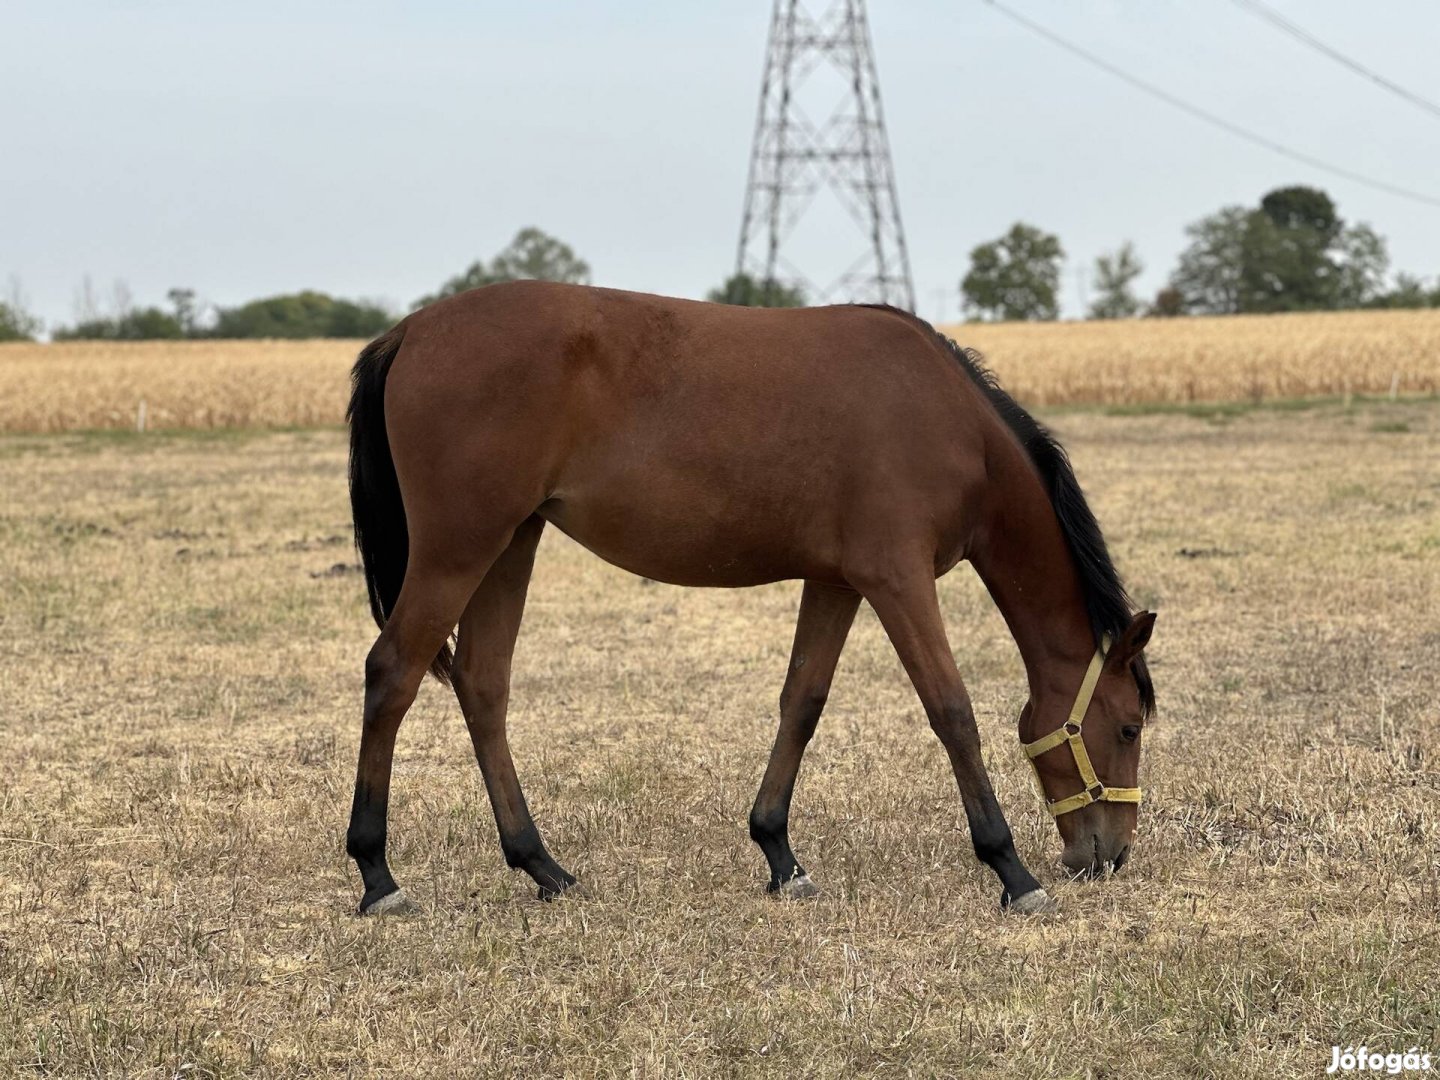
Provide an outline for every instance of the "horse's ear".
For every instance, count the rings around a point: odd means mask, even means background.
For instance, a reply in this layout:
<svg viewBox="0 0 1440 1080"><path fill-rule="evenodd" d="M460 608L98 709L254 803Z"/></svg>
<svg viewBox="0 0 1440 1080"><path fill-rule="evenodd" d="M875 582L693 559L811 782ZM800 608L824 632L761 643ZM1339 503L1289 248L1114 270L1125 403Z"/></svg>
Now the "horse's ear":
<svg viewBox="0 0 1440 1080"><path fill-rule="evenodd" d="M1112 646L1107 658L1107 665L1117 670L1123 670L1142 652L1149 643L1156 617L1155 612L1143 611L1135 615L1127 628Z"/></svg>

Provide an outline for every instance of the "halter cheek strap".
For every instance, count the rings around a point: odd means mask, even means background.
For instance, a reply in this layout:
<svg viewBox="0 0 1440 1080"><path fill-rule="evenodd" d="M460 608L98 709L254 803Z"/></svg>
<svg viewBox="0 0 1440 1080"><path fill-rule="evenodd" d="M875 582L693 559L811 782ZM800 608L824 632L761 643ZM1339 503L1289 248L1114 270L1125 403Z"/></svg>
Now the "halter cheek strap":
<svg viewBox="0 0 1440 1080"><path fill-rule="evenodd" d="M1108 787L1098 780L1091 763L1081 733L1084 718L1092 699L1111 641L1107 635L1090 663L1066 723L1061 727L1034 741L1024 745L1024 750L1039 782L1040 776L1035 760L1040 756L1064 744L1068 744L1084 789L1076 794L1054 801L1046 800L1049 811L1055 818L1100 801L1139 803L1142 797L1142 789ZM1041 795L1045 797L1042 781L1040 785Z"/></svg>

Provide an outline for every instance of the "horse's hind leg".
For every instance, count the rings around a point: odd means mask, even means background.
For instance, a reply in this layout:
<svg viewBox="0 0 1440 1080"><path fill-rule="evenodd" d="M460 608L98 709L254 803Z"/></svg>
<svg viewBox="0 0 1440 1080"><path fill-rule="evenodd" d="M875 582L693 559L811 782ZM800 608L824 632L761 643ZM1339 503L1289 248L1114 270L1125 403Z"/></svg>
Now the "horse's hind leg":
<svg viewBox="0 0 1440 1080"><path fill-rule="evenodd" d="M790 661L780 699L780 727L749 820L750 835L765 855L770 871L769 891L796 897L813 895L818 892L794 856L788 837L789 807L802 756L814 732L825 703L833 674L861 597L851 589L805 583Z"/></svg>
<svg viewBox="0 0 1440 1080"><path fill-rule="evenodd" d="M357 864L366 888L359 907L361 914L397 910L406 903L388 868L385 852L391 770L396 734L426 672L444 644L477 583L478 575L430 574L412 567L408 572L393 611L366 659L364 715L352 814L347 835L347 851Z"/></svg>
<svg viewBox="0 0 1440 1080"><path fill-rule="evenodd" d="M534 515L518 528L507 550L498 558L475 593L461 618L453 681L488 792L507 865L524 871L538 884L540 898L549 900L574 884L576 879L556 863L545 847L530 814L512 760L506 735L506 719L512 658L538 542L544 527L544 519Z"/></svg>
<svg viewBox="0 0 1440 1080"><path fill-rule="evenodd" d="M492 545L480 543L467 553L438 549L418 538L411 549L403 585L394 607L366 660L364 715L353 806L347 837L347 852L357 863L365 888L359 909L363 915L407 908L409 904L395 882L386 860L387 820L394 745L399 726L416 695L421 682L489 568L511 538L509 528L495 533Z"/></svg>

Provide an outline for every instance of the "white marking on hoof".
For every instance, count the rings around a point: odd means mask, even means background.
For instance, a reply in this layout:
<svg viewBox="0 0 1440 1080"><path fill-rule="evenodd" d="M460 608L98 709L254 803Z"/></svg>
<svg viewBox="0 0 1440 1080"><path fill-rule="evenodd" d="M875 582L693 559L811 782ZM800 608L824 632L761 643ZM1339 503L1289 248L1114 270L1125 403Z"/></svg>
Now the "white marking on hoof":
<svg viewBox="0 0 1440 1080"><path fill-rule="evenodd" d="M366 916L392 915L413 915L419 913L419 907L408 899L401 888L381 898L364 910L362 914Z"/></svg>
<svg viewBox="0 0 1440 1080"><path fill-rule="evenodd" d="M781 884L776 893L781 899L804 899L818 896L822 890L806 875L800 875Z"/></svg>
<svg viewBox="0 0 1440 1080"><path fill-rule="evenodd" d="M1011 901L1007 910L1020 914L1052 914L1059 912L1059 904L1049 896L1043 888L1039 888Z"/></svg>

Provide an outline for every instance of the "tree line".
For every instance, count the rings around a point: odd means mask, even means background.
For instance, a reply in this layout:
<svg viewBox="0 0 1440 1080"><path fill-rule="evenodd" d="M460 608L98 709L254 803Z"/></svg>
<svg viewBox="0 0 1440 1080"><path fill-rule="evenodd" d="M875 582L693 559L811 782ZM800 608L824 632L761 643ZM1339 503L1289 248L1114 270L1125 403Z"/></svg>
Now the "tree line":
<svg viewBox="0 0 1440 1080"><path fill-rule="evenodd" d="M51 337L56 340L143 340L291 338L371 338L392 326L403 313L382 302L339 298L314 290L266 297L233 307L204 305L193 289L176 287L167 292L167 306L134 306L124 285L119 284L105 314L87 279L76 303L80 313L73 323L54 328ZM475 287L505 281L530 278L588 283L590 268L569 246L535 227L522 229L505 249L488 262L481 260L444 282L436 292L417 299L410 310ZM33 340L43 329L41 322L27 311L17 285L12 285L9 297L0 300L0 341Z"/></svg>
<svg viewBox="0 0 1440 1080"><path fill-rule="evenodd" d="M1316 188L1293 186L1270 191L1255 207L1229 206L1187 226L1188 242L1166 284L1147 302L1133 288L1144 267L1130 242L1096 259L1093 268L1095 298L1085 314L1094 319L1200 314L1213 315L1376 308L1440 307L1440 278L1430 283L1402 272L1391 279L1386 241L1368 225L1345 223L1328 194ZM973 249L970 268L959 286L966 315L976 319L1015 321L1053 320L1058 317L1058 295L1064 251L1058 238L1032 225L1018 222L1003 236Z"/></svg>
<svg viewBox="0 0 1440 1080"><path fill-rule="evenodd" d="M126 340L288 338L370 338L388 328L403 314L380 302L338 298L313 290L258 299L235 307L206 306L192 288L172 288L167 294L167 306L134 306L124 285L118 284L108 312L103 314L87 280L76 303L81 312L74 322L52 330L54 340ZM521 229L508 245L490 260L478 260L441 284L436 291L414 300L411 310L478 287L512 280L535 279L585 284L590 282L590 267L569 245L533 226ZM712 301L753 306L803 306L807 300L801 290L772 281L759 282L741 273L708 294ZM31 340L43 330L41 322L27 312L17 286L12 286L10 298L0 300L0 341Z"/></svg>
<svg viewBox="0 0 1440 1080"><path fill-rule="evenodd" d="M1227 206L1187 226L1188 242L1165 286L1147 301L1136 295L1135 283L1145 268L1131 242L1096 258L1093 268L1094 298L1085 315L1094 319L1349 309L1440 307L1440 279L1429 282L1402 272L1391 279L1386 241L1367 224L1345 222L1324 190L1294 185L1268 192L1255 207ZM55 340L138 340L204 338L365 338L383 332L402 314L380 302L339 298L313 290L267 297L233 307L204 305L191 288L170 289L167 306L135 307L121 285L108 313L101 314L87 281L76 321L53 330ZM974 247L958 292L967 317L982 320L1028 321L1057 319L1064 250L1058 237L1019 221L1001 237ZM531 226L489 261L479 260L414 302L412 309L484 285L526 278L588 284L591 268L568 244ZM796 286L739 272L706 295L711 302L764 307L803 307L809 298ZM26 309L17 286L0 302L0 340L32 340L44 327Z"/></svg>
<svg viewBox="0 0 1440 1080"><path fill-rule="evenodd" d="M202 306L192 288L173 288L167 293L168 307L131 305L126 287L119 283L108 313L102 313L86 285L80 305L84 312L72 323L54 328L51 337L58 341L93 340L112 341L259 338L373 337L393 324L397 315L380 303L342 299L311 290L260 299L234 307ZM0 300L0 341L32 340L44 329L40 320L29 314L14 287L8 300Z"/></svg>

